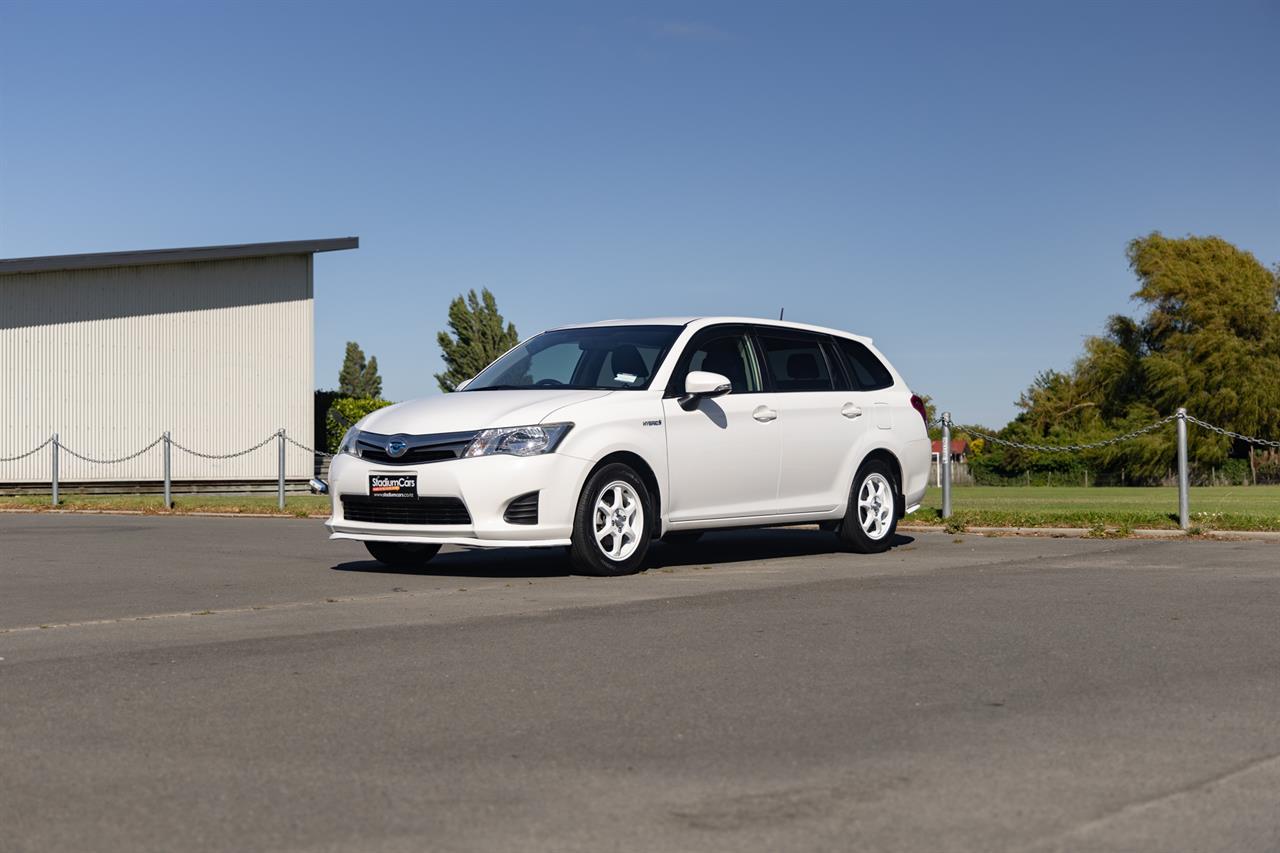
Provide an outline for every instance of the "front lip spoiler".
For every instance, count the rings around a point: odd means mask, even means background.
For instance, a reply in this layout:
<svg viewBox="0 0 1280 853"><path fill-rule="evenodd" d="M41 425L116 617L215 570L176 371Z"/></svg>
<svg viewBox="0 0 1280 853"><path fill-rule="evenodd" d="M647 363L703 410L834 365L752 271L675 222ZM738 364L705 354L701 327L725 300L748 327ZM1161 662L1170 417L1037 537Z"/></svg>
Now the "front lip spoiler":
<svg viewBox="0 0 1280 853"><path fill-rule="evenodd" d="M456 546L479 549L524 548L565 547L572 543L568 538L546 539L483 539L472 536L464 536L435 533L424 533L412 531L388 531L385 527L381 527L375 532L354 531L337 529L332 522L326 522L330 530L330 540L337 540L404 542L414 542Z"/></svg>

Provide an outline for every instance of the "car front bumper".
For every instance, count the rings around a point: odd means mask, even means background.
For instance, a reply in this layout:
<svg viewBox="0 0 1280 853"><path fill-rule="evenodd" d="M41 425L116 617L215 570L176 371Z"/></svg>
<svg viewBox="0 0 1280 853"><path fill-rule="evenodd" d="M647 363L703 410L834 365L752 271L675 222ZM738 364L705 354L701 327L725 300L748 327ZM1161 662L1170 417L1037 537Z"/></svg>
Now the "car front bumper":
<svg viewBox="0 0 1280 853"><path fill-rule="evenodd" d="M459 459L415 465L384 465L341 453L332 460L328 485L332 501L332 516L326 523L332 539L449 544L473 547L541 547L569 545L578 494L591 468L591 461L556 453L521 458L505 455ZM471 519L467 524L402 524L351 520L344 517L343 495L368 497L370 475L402 476L416 474L418 496L460 499ZM538 516L535 524L519 524L506 521L503 516L513 499L537 491ZM386 498L389 505L400 499Z"/></svg>

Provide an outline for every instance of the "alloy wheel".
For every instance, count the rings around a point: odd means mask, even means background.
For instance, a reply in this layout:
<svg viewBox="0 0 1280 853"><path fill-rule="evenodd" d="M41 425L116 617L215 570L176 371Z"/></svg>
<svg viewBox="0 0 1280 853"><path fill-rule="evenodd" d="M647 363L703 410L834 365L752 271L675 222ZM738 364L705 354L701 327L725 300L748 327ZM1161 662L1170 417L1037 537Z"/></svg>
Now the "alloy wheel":
<svg viewBox="0 0 1280 853"><path fill-rule="evenodd" d="M879 473L873 471L863 481L858 493L857 504L858 520L863 532L872 540L881 540L889 531L893 522L894 502L892 487L886 477Z"/></svg>
<svg viewBox="0 0 1280 853"><path fill-rule="evenodd" d="M604 487L598 495L592 513L594 534L597 545L606 558L616 562L624 561L634 553L640 541L644 523L644 515L640 497L629 483L614 480Z"/></svg>

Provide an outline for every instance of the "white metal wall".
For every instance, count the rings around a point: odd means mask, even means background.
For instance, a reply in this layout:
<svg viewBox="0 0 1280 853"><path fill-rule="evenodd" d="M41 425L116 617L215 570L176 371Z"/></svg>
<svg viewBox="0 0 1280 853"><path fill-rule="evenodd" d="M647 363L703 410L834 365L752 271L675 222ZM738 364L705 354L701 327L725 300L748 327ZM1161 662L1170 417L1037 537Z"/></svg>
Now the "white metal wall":
<svg viewBox="0 0 1280 853"><path fill-rule="evenodd" d="M167 429L176 442L203 452L224 453L248 448L282 426L299 442L312 447L314 377L312 255L262 258L9 275L0 275L0 459L25 452L56 431L67 447L95 458L115 458L138 450ZM247 456L223 461L204 460L173 450L173 479L273 479L277 473L277 450L275 441ZM157 447L139 459L115 465L91 465L61 454L60 474L62 481L161 479L163 451ZM0 482L41 482L50 479L49 448L19 462L0 462ZM286 468L290 479L312 476L311 454L289 445Z"/></svg>

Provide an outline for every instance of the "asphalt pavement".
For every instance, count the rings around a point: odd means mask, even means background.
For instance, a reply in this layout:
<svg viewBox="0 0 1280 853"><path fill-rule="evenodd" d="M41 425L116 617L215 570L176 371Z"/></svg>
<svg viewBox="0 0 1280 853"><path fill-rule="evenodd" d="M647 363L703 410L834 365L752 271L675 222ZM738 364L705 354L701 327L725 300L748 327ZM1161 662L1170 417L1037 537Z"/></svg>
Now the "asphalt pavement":
<svg viewBox="0 0 1280 853"><path fill-rule="evenodd" d="M1280 851L1280 546L1273 543L1015 538L911 534L882 556L838 554L833 536L811 529L712 534L688 549L657 545L645 574L615 579L572 577L560 552L444 552L423 572L390 571L369 560L359 544L329 541L316 520L5 514L0 516L0 851L795 851Z"/></svg>

